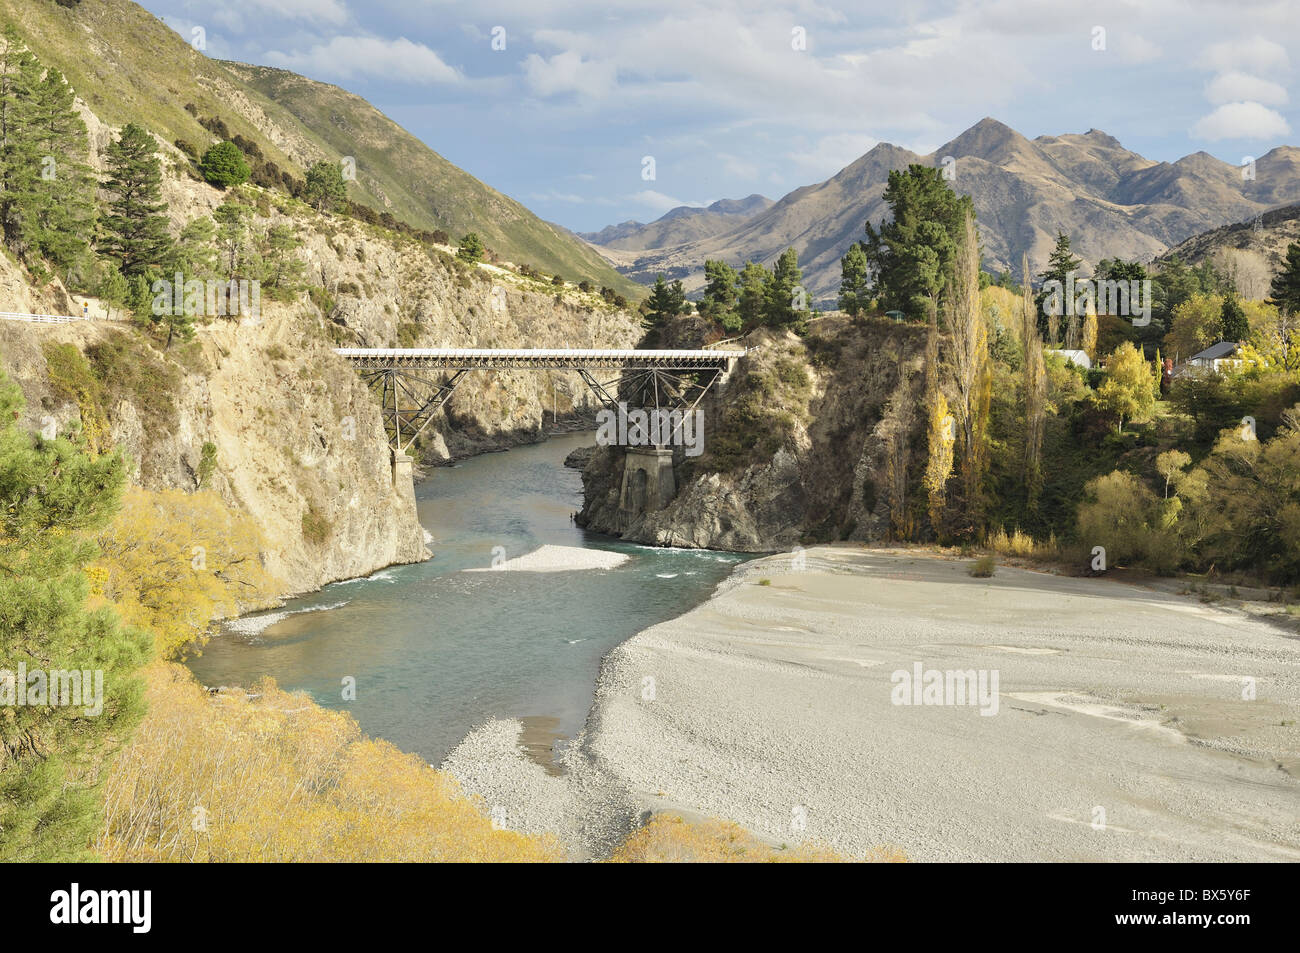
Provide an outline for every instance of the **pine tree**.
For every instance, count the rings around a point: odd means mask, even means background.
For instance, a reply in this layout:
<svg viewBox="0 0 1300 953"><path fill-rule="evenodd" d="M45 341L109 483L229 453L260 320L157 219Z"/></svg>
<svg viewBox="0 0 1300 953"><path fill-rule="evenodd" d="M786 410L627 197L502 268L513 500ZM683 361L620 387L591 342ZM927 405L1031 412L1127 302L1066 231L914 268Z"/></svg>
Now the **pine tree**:
<svg viewBox="0 0 1300 953"><path fill-rule="evenodd" d="M175 265L186 277L204 280L217 277L219 265L216 244L217 231L213 217L203 215L195 218L185 225L176 246Z"/></svg>
<svg viewBox="0 0 1300 953"><path fill-rule="evenodd" d="M22 258L27 259L32 254L37 235L36 216L37 198L42 165L33 133L36 91L40 84L41 70L38 61L26 48L14 27L9 25L3 30L3 49L0 53L0 226L5 244Z"/></svg>
<svg viewBox="0 0 1300 953"><path fill-rule="evenodd" d="M35 140L35 152L40 156L41 174L36 180L35 225L35 243L39 254L63 271L66 279L74 266L86 259L89 248L87 237L92 231L95 207L94 181L88 161L89 142L85 124L75 109L75 93L58 71L50 68L34 91L32 134Z"/></svg>
<svg viewBox="0 0 1300 953"><path fill-rule="evenodd" d="M739 295L737 307L742 331L747 332L761 325L764 319L764 309L766 298L766 289L772 277L762 265L748 260L741 271L739 278Z"/></svg>
<svg viewBox="0 0 1300 953"><path fill-rule="evenodd" d="M1284 266L1271 282L1269 302L1287 315L1300 315L1300 243L1293 242L1288 245Z"/></svg>
<svg viewBox="0 0 1300 953"><path fill-rule="evenodd" d="M662 341L665 328L670 320L683 312L686 304L684 286L680 280L667 284L662 273L658 275L646 302L646 312L642 323L647 332L647 343L653 345Z"/></svg>
<svg viewBox="0 0 1300 953"><path fill-rule="evenodd" d="M313 164L306 173L303 199L313 206L319 211L328 212L347 200L347 184L343 177L340 163L321 160Z"/></svg>
<svg viewBox="0 0 1300 953"><path fill-rule="evenodd" d="M939 293L957 250L966 213L974 214L970 196L956 195L938 168L912 164L905 171L891 170L883 197L892 212L892 219L876 228L867 222L864 249L869 264L875 272L877 295L888 309L919 315L924 312L930 298Z"/></svg>
<svg viewBox="0 0 1300 953"><path fill-rule="evenodd" d="M108 609L88 610L89 582L85 569L96 551L89 535L105 525L116 509L127 471L123 458L116 453L95 457L84 444L62 438L47 440L22 431L16 423L22 412L22 394L6 379L0 379L0 564L0 654L5 671L0 674L0 715L0 856L12 861L88 860L88 847L101 825L97 787L104 777L107 759L142 714L141 685L133 673L149 657L149 635L122 627ZM102 711L95 698L95 685L101 686ZM82 705L71 705L79 685ZM17 677L20 665L26 670L21 684ZM27 703L16 704L19 691Z"/></svg>
<svg viewBox="0 0 1300 953"><path fill-rule="evenodd" d="M102 218L103 234L99 247L102 253L118 262L121 272L129 278L164 265L172 252L167 217L162 214L166 207L161 194L161 169L152 136L140 126L130 123L124 126L118 139L106 148L108 176L101 186L113 196L108 205L108 214Z"/></svg>
<svg viewBox="0 0 1300 953"><path fill-rule="evenodd" d="M1235 294L1230 294L1225 297L1221 312L1222 327L1221 332L1221 340L1230 342L1239 343L1247 341L1250 336L1250 327L1244 309Z"/></svg>
<svg viewBox="0 0 1300 953"><path fill-rule="evenodd" d="M306 265L293 254L303 244L290 224L272 225L266 232L263 243L263 261L262 282L268 290L280 300L288 300L303 277Z"/></svg>
<svg viewBox="0 0 1300 953"><path fill-rule="evenodd" d="M840 261L842 274L838 305L840 309L851 316L855 317L870 305L869 272L867 257L860 243L854 243Z"/></svg>
<svg viewBox="0 0 1300 953"><path fill-rule="evenodd" d="M86 160L88 145L85 125L75 110L73 92L56 69L44 70L11 25L0 35L0 222L5 244L31 266L43 259L58 268L69 281L76 265L85 263L95 195Z"/></svg>
<svg viewBox="0 0 1300 953"><path fill-rule="evenodd" d="M251 210L246 206L236 201L226 201L214 211L212 217L215 224L215 233L217 245L221 253L226 274L233 279L239 275L242 258L241 253L245 250L247 227L246 222Z"/></svg>
<svg viewBox="0 0 1300 953"><path fill-rule="evenodd" d="M223 189L244 183L249 177L251 170L242 152L234 142L224 141L211 146L201 158L199 167L206 181Z"/></svg>
<svg viewBox="0 0 1300 953"><path fill-rule="evenodd" d="M1038 313L1045 314L1048 345L1053 348L1058 346L1061 315L1067 318L1067 334L1072 330L1076 338L1078 329L1074 298L1069 292L1068 283L1070 274L1076 272L1082 261L1072 255L1070 238L1059 231L1056 243L1049 256L1047 269L1039 275L1043 283L1056 282L1060 288L1060 308L1046 308L1050 292L1044 288L1037 298Z"/></svg>
<svg viewBox="0 0 1300 953"><path fill-rule="evenodd" d="M736 312L738 300L738 288L739 274L723 260L705 260L705 273L706 285L699 303L699 310L701 315L720 322L727 330L732 331L739 329L739 321Z"/></svg>
<svg viewBox="0 0 1300 953"><path fill-rule="evenodd" d="M773 267L772 275L764 290L764 320L770 327L791 328L799 332L805 331L807 318L806 293L802 286L802 275L796 251L790 246L778 258Z"/></svg>

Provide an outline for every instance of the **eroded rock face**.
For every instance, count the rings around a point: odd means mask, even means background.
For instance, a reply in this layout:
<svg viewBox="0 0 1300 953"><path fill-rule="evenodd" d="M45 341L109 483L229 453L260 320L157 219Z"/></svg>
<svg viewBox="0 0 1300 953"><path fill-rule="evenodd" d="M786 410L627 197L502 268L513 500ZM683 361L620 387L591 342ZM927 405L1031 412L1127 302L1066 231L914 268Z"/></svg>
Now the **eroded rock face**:
<svg viewBox="0 0 1300 953"><path fill-rule="evenodd" d="M142 383L104 407L110 441L133 459L133 481L147 488L196 490L205 443L215 447L216 468L206 487L255 520L265 536L264 563L291 593L429 556L409 480L394 482L392 460L377 402L355 371L333 352L337 346L629 347L640 337L636 319L568 289L561 297L497 268L461 269L411 243L388 239L347 220L273 219L295 222L311 282L323 286L335 303L327 313L307 301L277 303L264 296L259 319L216 319L199 327L195 345L169 351L123 323L103 321L44 326L0 321L0 366L22 387L27 399L25 426L37 431L52 421L62 430L81 422L82 408L50 382L44 342L69 342L83 351L120 335L130 336L130 347L167 370L172 380ZM429 425L417 450L419 462L435 464L479 452L543 439L543 413L573 414L592 403L575 375L477 371L468 375L445 410ZM55 310L63 290L31 289L16 264L0 260L0 288L26 289L0 310ZM159 415L149 391L165 391L175 412ZM317 531L304 532L306 515Z"/></svg>
<svg viewBox="0 0 1300 953"><path fill-rule="evenodd" d="M632 515L620 503L624 449L599 446L584 470L585 503L578 524L646 544L758 552L784 550L798 543L842 539L881 539L891 531L891 495L907 494L907 472L914 483L924 464L923 420L915 410L920 393L922 329L883 322L864 326L844 324L825 335L835 344L815 361L807 345L793 336L760 332L745 343L760 348L738 363L707 407L705 453L693 463L679 450L675 457L678 494L666 507ZM784 420L769 454L760 452L764 435L752 436L743 429L770 415ZM808 387L772 388L773 379L792 379L806 373ZM714 442L729 444L729 454L721 459ZM904 474L902 491L895 477L900 466ZM735 445L753 449L747 460ZM723 428L740 428L726 441Z"/></svg>

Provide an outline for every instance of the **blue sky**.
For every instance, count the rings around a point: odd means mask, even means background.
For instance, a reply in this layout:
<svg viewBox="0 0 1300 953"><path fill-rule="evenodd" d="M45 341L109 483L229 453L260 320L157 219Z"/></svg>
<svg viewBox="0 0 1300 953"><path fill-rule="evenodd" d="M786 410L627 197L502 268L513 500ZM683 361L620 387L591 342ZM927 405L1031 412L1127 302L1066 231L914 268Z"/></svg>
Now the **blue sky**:
<svg viewBox="0 0 1300 953"><path fill-rule="evenodd" d="M201 26L210 56L287 68L360 94L453 162L547 218L579 231L633 218L648 222L673 206L762 193L774 198L829 176L882 140L927 153L989 114L1030 137L1100 128L1150 159L1172 160L1201 149L1233 163L1300 140L1300 109L1290 91L1300 62L1300 0L990 0L986 2L731 2L727 0L606 0L602 2L379 0L147 0L142 4L188 38ZM643 178L646 156L654 157L654 179Z"/></svg>

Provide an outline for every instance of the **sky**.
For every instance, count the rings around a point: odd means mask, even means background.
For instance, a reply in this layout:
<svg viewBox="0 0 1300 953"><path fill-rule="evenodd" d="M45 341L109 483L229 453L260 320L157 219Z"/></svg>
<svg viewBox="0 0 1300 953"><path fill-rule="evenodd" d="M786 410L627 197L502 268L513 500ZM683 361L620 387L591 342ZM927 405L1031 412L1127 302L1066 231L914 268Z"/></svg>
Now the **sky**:
<svg viewBox="0 0 1300 953"><path fill-rule="evenodd" d="M915 0L769 3L764 0L612 0L559 3L542 0L222 0L144 0L143 5L191 41L201 28L208 56L290 69L361 95L452 162L551 221L582 232L631 219L649 222L671 208L760 193L772 198L828 178L881 141L927 154L988 115L1031 137L1101 129L1148 158L1169 161L1202 150L1234 164L1300 140L1300 109L1291 93L1300 61L1300 0Z"/></svg>

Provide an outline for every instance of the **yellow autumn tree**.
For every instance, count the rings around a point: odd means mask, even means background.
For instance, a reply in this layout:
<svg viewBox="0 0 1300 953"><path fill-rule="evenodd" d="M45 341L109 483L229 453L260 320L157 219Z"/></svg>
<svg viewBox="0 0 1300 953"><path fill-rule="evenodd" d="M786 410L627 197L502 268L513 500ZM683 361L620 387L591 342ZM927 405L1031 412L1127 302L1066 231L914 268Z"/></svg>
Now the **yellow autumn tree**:
<svg viewBox="0 0 1300 953"><path fill-rule="evenodd" d="M1098 406L1118 417L1117 429L1122 432L1125 420L1141 423L1150 419L1154 410L1155 396L1151 369L1138 349L1130 342L1124 342L1107 358L1105 379L1097 390L1094 398Z"/></svg>
<svg viewBox="0 0 1300 953"><path fill-rule="evenodd" d="M927 412L927 461L922 480L927 492L930 523L936 534L940 534L946 502L947 482L953 468L953 445L955 437L955 423L949 412L948 402L939 385L939 336L937 320L937 304L933 296L929 302L929 327L925 355L925 396Z"/></svg>
<svg viewBox="0 0 1300 953"><path fill-rule="evenodd" d="M1095 358L1098 336L1098 320L1095 308L1090 302L1084 318L1079 344L1079 348L1085 352L1090 359Z"/></svg>
<svg viewBox="0 0 1300 953"><path fill-rule="evenodd" d="M118 516L99 538L101 556L90 573L98 593L113 605L126 622L153 631L159 658L173 658L189 646L202 644L210 620L238 613L243 605L262 603L276 589L260 560L262 537L252 520L231 510L215 493L202 491L190 494L179 490L148 491L133 487L126 492Z"/></svg>
<svg viewBox="0 0 1300 953"><path fill-rule="evenodd" d="M950 335L951 358L950 365L957 421L961 434L961 468L967 514L976 521L981 507L981 484L986 463L986 435L991 384L988 348L988 329L980 303L979 281L980 265L979 237L973 214L967 211L962 237L954 258L945 314Z"/></svg>
<svg viewBox="0 0 1300 953"><path fill-rule="evenodd" d="M946 500L947 482L953 470L954 454L955 422L949 412L947 399L937 388L931 396L929 403L928 432L928 458L923 480L928 496L928 511L931 524L938 534L941 530Z"/></svg>

